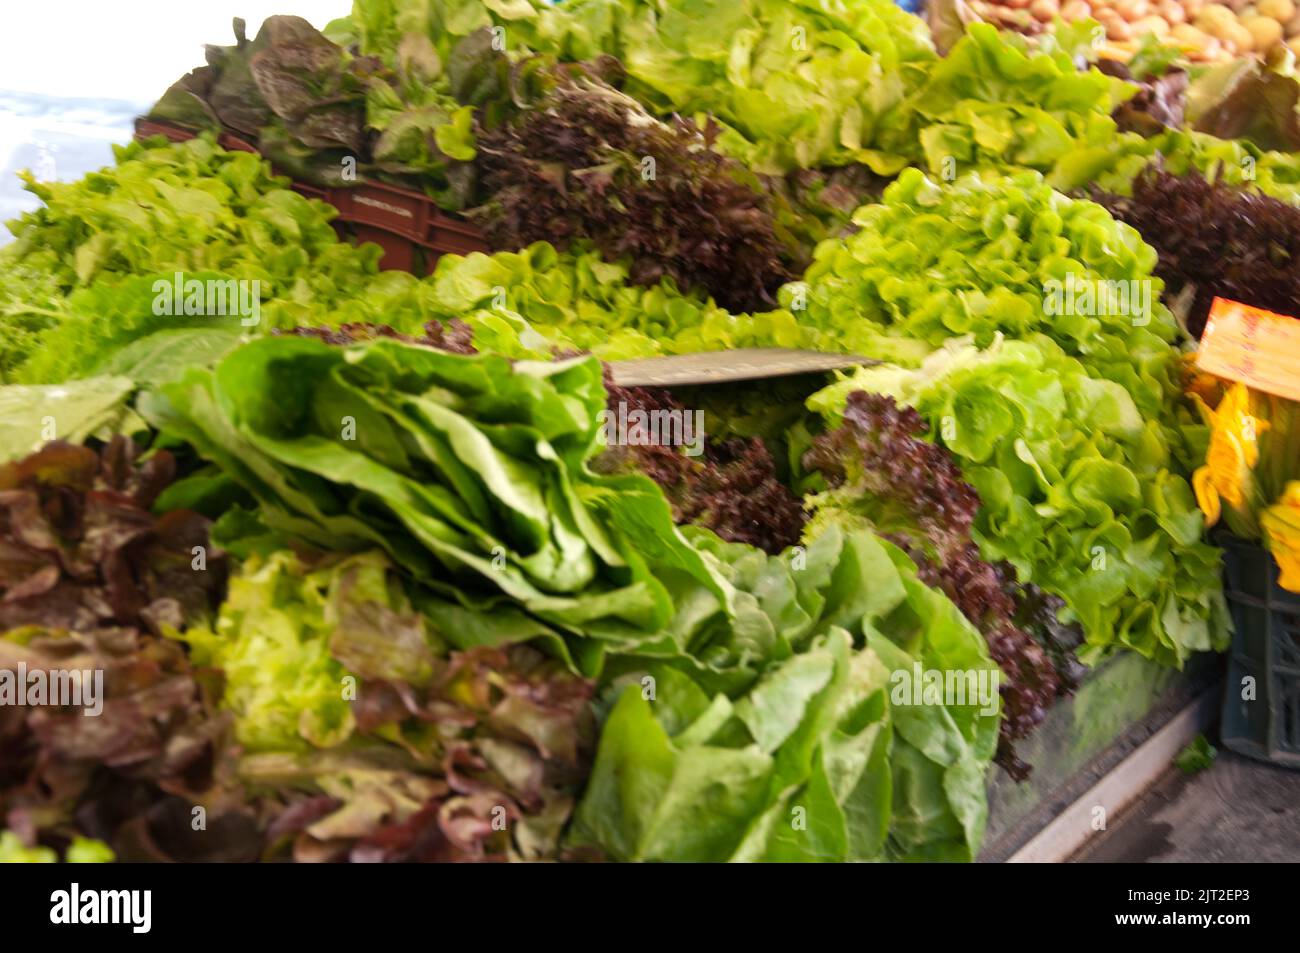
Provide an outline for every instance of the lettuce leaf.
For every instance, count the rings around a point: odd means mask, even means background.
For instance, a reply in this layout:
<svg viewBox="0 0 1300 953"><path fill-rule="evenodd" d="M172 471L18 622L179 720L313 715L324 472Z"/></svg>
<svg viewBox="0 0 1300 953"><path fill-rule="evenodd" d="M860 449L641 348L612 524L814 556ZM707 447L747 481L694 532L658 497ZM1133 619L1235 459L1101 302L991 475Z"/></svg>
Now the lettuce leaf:
<svg viewBox="0 0 1300 953"><path fill-rule="evenodd" d="M543 622L616 645L655 637L674 614L669 584L692 579L726 602L725 586L672 525L670 510L657 486L641 475L597 476L584 465L597 452L599 412L605 405L601 366L593 359L511 364L502 358L454 355L394 340L378 340L343 348L298 336L255 340L231 352L211 371L195 369L141 401L142 413L156 425L188 441L258 500L266 527L321 549L349 551L380 546L403 568L448 600L478 610L505 599Z"/></svg>
<svg viewBox="0 0 1300 953"><path fill-rule="evenodd" d="M800 647L744 689L713 693L681 669L654 665L616 677L591 779L575 816L574 842L594 845L615 859L682 861L827 861L938 858L969 861L978 849L986 817L984 779L997 740L996 691L991 714L975 705L895 705L899 674L910 677L914 667L994 673L982 639L947 599L921 583L907 554L863 531L843 535L832 529L815 543L805 570L788 573L788 594L800 593L787 607L813 623L782 628ZM762 561L766 612L773 613L777 589L770 580L779 560Z"/></svg>
<svg viewBox="0 0 1300 953"><path fill-rule="evenodd" d="M265 816L265 857L365 861L553 859L585 768L591 730L588 703L591 685L532 648L516 645L449 651L436 615L416 610L393 563L377 549L352 555L300 556L283 550L245 560L215 626L179 633L196 664L219 667L224 675L224 705L234 716L235 737L241 747L235 774Z"/></svg>
<svg viewBox="0 0 1300 953"><path fill-rule="evenodd" d="M883 393L916 408L939 440L960 459L964 476L978 490L982 503L972 532L986 560L1010 560L1022 579L1062 597L1088 637L1084 659L1092 662L1121 645L1166 664L1181 666L1193 652L1224 649L1228 636L1220 580L1219 550L1201 541L1204 524L1187 480L1180 474L1164 427L1142 416L1124 386L1090 377L1082 363L1047 341L996 340L986 349L958 340L927 358L917 370L888 365L858 370L809 398L809 407L836 421L848 394L855 390Z"/></svg>
<svg viewBox="0 0 1300 953"><path fill-rule="evenodd" d="M12 461L36 451L53 439L78 444L91 437L107 439L115 434L134 435L146 429L144 423L129 407L129 400L136 390L136 384L132 379L119 376L104 376L54 385L34 386L14 385L0 386L0 464Z"/></svg>

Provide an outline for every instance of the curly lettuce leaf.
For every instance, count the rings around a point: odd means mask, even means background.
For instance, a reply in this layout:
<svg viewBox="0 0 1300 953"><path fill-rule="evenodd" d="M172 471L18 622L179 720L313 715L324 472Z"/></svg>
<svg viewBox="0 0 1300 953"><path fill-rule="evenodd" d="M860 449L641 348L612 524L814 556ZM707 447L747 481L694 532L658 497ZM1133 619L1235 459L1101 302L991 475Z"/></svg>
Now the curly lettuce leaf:
<svg viewBox="0 0 1300 953"><path fill-rule="evenodd" d="M964 476L978 490L982 503L973 534L986 560L1010 560L1022 578L1062 597L1087 634L1087 661L1123 646L1167 664L1181 666L1193 652L1225 648L1227 637L1217 549L1202 542L1203 521L1186 478L1180 475L1165 428L1141 414L1129 392L1119 384L1090 377L1082 363L1048 342L997 340L985 350L960 340L936 352L916 370L887 365L859 370L809 398L809 406L834 422L849 392L856 390L884 393L917 409L940 441L960 459Z"/></svg>

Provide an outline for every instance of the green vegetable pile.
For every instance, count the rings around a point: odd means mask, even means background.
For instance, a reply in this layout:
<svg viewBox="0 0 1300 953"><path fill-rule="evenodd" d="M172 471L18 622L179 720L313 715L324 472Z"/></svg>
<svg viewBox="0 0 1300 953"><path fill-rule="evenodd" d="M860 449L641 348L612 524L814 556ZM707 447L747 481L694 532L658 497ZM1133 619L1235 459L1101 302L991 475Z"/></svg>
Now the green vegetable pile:
<svg viewBox="0 0 1300 953"><path fill-rule="evenodd" d="M1095 663L1124 648L1175 668L1228 640L1218 561L1187 480L1206 439L1180 401L1187 336L1165 301L1154 249L1084 193L1097 188L1119 209L1154 162L1300 203L1300 161L1259 130L1229 141L1221 102L1179 76L1090 68L1089 22L1023 39L975 23L939 53L926 26L887 0L355 0L351 15L318 30L297 17L273 17L170 88L151 114L199 133L182 144L156 139L118 149L115 164L74 183L27 183L45 205L11 224L17 241L0 250L0 693L20 667L50 681L62 666L107 673L102 719L86 726L90 701L33 697L0 718L0 861L972 861L980 854L991 770L1029 775L1014 748ZM380 249L340 239L331 205L302 196L279 171L315 184L400 183L481 224L494 254L443 255L427 278L379 269ZM750 347L804 348L874 359L826 385L763 382L747 394L619 387L607 361ZM239 135L262 155L219 149L219 133ZM700 408L702 432L663 438Z"/></svg>
<svg viewBox="0 0 1300 953"><path fill-rule="evenodd" d="M1036 172L987 179L972 175L945 185L910 169L888 188L881 204L862 207L854 217L861 230L843 241L823 243L801 284L785 289L785 300L807 299L803 323L828 331L851 352L914 364L950 338L970 335L976 345L987 346L998 332L1017 339L1045 335L1099 376L1124 383L1144 411L1154 415L1177 390L1173 379L1175 322L1160 300L1163 283L1152 277L1157 255L1134 231L1091 202L1072 200L1051 189ZM1107 300L1105 292L1114 287L1117 300ZM1126 296L1120 299L1115 283L1121 283Z"/></svg>
<svg viewBox="0 0 1300 953"><path fill-rule="evenodd" d="M330 224L336 213L332 207L295 193L256 156L219 149L209 139L198 138L172 146L133 144L116 150L117 164L74 183L27 184L47 204L13 223L16 240L0 253L0 380L37 384L56 383L95 374L127 344L155 332L202 327L212 348L224 336L230 344L247 330L300 324L319 307L339 306L376 275L379 250L373 246L358 249L339 241ZM258 310L224 314L186 313L183 295L160 298L161 288L173 289L178 272L185 281L245 281L250 305L255 281Z"/></svg>
<svg viewBox="0 0 1300 953"><path fill-rule="evenodd" d="M796 601L780 610L803 643L798 653L773 666L743 694L711 693L673 670L658 667L612 682L613 706L606 721L588 790L576 815L576 836L623 860L718 861L972 860L987 821L983 779L997 742L997 721L981 714L974 697L959 705L899 704L897 672L911 673L914 667L988 674L995 669L978 634L947 599L919 581L909 556L862 530L845 535L833 530L809 547L807 571L791 573L741 546L710 543L763 593L794 589ZM816 628L806 630L807 607L821 614Z"/></svg>
<svg viewBox="0 0 1300 953"><path fill-rule="evenodd" d="M286 335L243 343L210 368L195 368L142 396L136 405L167 441L191 447L212 465L167 486L156 507L228 499L211 539L242 563L214 623L191 613L168 615L161 634L186 644L194 671L222 671L221 708L244 755L206 790L223 824L242 833L228 845L232 856L350 859L552 858L843 859L974 858L985 820L983 781L998 738L996 670L979 633L947 598L921 582L909 557L865 530L823 532L814 543L775 555L698 530L678 531L663 493L646 475L592 473L605 397L600 363L591 358L511 364L500 357L453 354L390 338L343 346ZM664 769L641 761L653 735L627 737L624 722L635 704L697 768L668 771L685 800L666 799L649 841L640 794L609 784L606 771L651 779ZM915 669L967 672L980 682L954 704L896 698L897 675ZM738 762L734 798L702 823L717 834L693 844L691 784L719 782L712 761ZM11 588L21 619L60 609L32 603L21 581ZM608 720L595 744L589 718L602 708ZM501 804L510 820L505 837L490 821ZM250 818L281 817L260 837ZM605 686L602 703L588 709L593 683ZM614 699L630 683L636 699ZM639 697L649 678L654 702Z"/></svg>

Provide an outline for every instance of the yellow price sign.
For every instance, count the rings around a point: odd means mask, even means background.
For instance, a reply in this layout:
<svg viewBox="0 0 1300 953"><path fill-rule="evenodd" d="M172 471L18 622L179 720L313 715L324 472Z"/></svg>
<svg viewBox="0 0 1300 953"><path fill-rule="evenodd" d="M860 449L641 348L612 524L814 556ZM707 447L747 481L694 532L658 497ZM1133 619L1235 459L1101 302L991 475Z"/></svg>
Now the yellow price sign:
<svg viewBox="0 0 1300 953"><path fill-rule="evenodd" d="M1215 298L1212 303L1204 333L1201 339L1196 362L1199 369L1223 378L1244 383L1251 388L1300 402L1300 320L1221 298Z"/></svg>

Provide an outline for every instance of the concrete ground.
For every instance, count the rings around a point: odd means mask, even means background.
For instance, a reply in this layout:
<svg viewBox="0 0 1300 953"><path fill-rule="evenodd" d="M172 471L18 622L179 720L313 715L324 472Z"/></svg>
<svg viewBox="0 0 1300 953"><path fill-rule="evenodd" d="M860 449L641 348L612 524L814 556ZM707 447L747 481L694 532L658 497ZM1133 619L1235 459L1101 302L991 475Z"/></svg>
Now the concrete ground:
<svg viewBox="0 0 1300 953"><path fill-rule="evenodd" d="M1174 768L1146 793L1137 804L1123 813L1110 827L1073 858L1073 862L1092 863L1115 862L1141 863L1216 862L1300 862L1300 772L1245 758L1221 748L1211 768L1189 777Z"/></svg>

